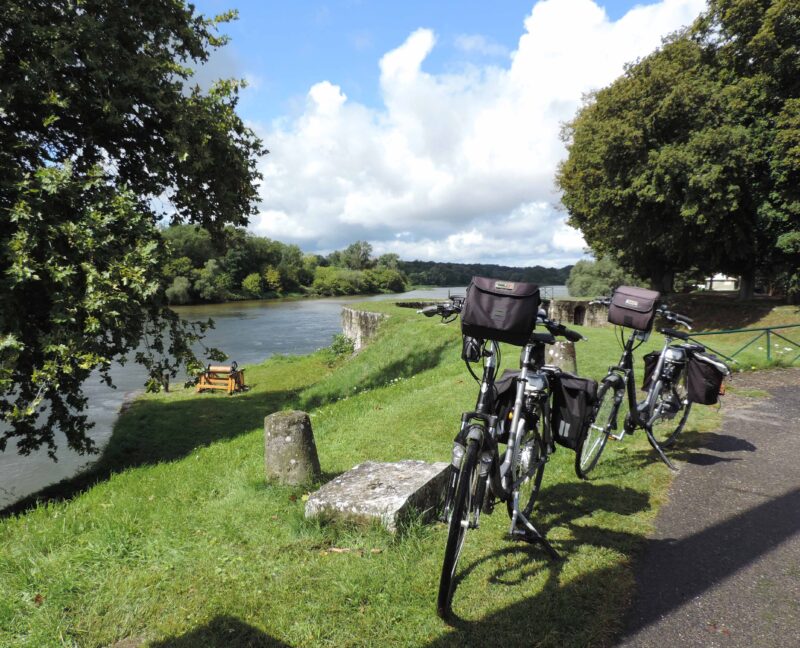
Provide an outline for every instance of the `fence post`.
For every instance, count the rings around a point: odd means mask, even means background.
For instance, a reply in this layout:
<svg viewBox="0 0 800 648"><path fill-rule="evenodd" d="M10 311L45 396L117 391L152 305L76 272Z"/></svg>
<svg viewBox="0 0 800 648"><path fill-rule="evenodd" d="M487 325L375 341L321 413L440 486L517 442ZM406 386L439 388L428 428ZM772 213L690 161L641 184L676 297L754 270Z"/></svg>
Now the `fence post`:
<svg viewBox="0 0 800 648"><path fill-rule="evenodd" d="M766 330L767 358L768 362L772 361L771 360L771 341L770 334L771 332L769 328Z"/></svg>

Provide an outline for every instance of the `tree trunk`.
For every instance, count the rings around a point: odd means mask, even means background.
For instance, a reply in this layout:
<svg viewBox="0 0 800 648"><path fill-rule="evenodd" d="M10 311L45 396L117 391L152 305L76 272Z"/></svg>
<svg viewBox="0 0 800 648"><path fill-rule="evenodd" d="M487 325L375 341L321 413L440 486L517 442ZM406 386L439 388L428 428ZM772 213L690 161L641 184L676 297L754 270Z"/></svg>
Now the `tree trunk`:
<svg viewBox="0 0 800 648"><path fill-rule="evenodd" d="M738 299L741 301L751 300L754 296L755 284L755 271L748 271L740 276L740 282Z"/></svg>
<svg viewBox="0 0 800 648"><path fill-rule="evenodd" d="M674 292L674 283L675 275L674 271L665 271L661 276L656 284L657 289L664 294L669 294Z"/></svg>

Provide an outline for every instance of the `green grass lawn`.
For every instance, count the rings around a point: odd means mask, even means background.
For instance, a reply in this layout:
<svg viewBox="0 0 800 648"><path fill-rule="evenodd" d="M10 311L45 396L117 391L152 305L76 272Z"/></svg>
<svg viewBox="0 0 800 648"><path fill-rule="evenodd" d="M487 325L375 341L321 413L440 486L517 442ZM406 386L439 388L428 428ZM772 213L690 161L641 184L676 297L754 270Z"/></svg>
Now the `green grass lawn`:
<svg viewBox="0 0 800 648"><path fill-rule="evenodd" d="M325 481L366 459L447 461L461 411L472 408L477 388L461 362L458 324L445 326L385 302L367 306L390 314L377 339L355 358L334 360L326 351L303 357L278 357L247 369L248 393L230 396L182 390L139 398L118 420L111 442L91 472L40 493L46 503L25 502L0 520L0 646L104 646L128 638L152 646L344 646L367 645L450 646L481 645L602 646L611 643L634 593L631 566L665 497L672 475L654 456L641 432L609 446L590 482L580 482L573 473L574 453L559 447L546 471L535 520L564 558L552 563L541 549L506 541L508 521L503 505L467 538L454 606L460 620L451 628L435 617L435 598L446 533L445 527L411 522L395 537L378 528L323 526L303 518L305 491L265 483L263 463L263 416L280 409L301 408L310 412ZM611 329L581 329L590 340L579 345L579 373L600 378L620 354ZM718 426L718 408L695 407L685 437L670 455L680 459L700 437ZM504 366L516 366L518 349L507 347ZM637 355L657 346L657 334Z"/></svg>

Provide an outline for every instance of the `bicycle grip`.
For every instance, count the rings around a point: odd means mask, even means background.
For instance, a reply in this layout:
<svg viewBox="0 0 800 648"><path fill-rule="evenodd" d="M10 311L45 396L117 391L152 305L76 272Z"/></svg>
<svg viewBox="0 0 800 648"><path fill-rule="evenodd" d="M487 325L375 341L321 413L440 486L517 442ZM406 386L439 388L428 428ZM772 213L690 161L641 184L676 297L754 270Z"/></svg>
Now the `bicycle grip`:
<svg viewBox="0 0 800 648"><path fill-rule="evenodd" d="M565 329L563 334L565 338L569 341L573 342L577 342L583 339L582 335L576 331L568 329Z"/></svg>
<svg viewBox="0 0 800 648"><path fill-rule="evenodd" d="M427 317L431 317L439 313L439 305L433 305L432 306L428 306L421 309L416 312L423 314Z"/></svg>

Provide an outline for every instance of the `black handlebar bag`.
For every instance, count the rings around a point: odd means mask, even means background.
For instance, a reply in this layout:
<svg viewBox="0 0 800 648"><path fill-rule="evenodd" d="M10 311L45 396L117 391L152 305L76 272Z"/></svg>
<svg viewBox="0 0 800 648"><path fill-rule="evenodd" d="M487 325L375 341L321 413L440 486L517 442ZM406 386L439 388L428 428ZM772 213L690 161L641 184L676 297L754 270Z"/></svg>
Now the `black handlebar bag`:
<svg viewBox="0 0 800 648"><path fill-rule="evenodd" d="M467 290L467 295L461 315L462 334L477 338L488 339L524 347L534 329L540 303L539 287L534 284L479 277L474 276Z"/></svg>
<svg viewBox="0 0 800 648"><path fill-rule="evenodd" d="M650 331L654 322L657 306L661 296L659 292L641 288L628 286L619 286L613 294L608 314L608 322L641 331Z"/></svg>

